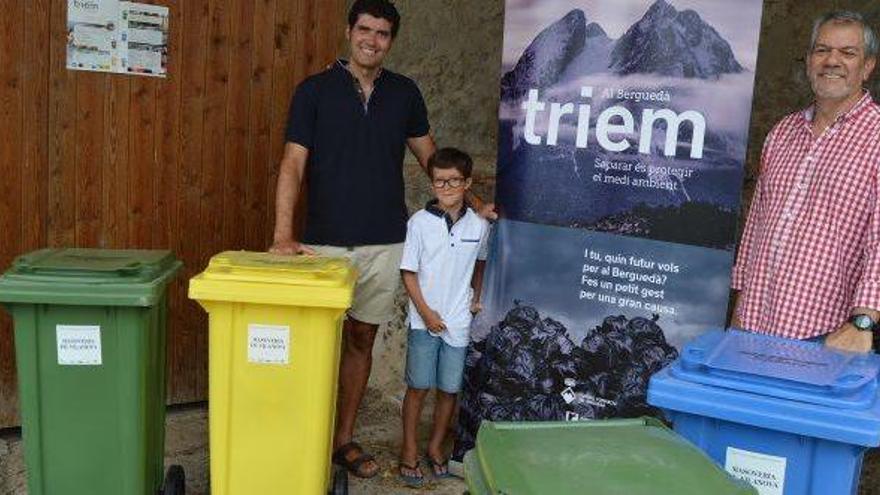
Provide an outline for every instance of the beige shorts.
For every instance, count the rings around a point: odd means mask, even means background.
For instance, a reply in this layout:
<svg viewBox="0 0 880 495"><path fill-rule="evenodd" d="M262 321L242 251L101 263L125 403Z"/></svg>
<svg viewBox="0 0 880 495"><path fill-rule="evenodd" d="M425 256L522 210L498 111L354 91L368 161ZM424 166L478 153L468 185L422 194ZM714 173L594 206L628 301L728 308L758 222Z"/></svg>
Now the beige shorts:
<svg viewBox="0 0 880 495"><path fill-rule="evenodd" d="M323 245L308 245L321 255L331 257L343 257L349 259L358 273L352 305L348 311L349 316L364 323L381 324L390 320L393 315L395 295L400 283L400 266L403 248L403 243L396 244L343 247Z"/></svg>

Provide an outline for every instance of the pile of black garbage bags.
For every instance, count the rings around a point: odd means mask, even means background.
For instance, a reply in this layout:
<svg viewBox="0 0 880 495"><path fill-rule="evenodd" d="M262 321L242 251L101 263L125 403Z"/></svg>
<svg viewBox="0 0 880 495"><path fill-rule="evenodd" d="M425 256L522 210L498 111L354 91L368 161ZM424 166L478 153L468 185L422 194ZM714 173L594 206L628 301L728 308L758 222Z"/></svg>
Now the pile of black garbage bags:
<svg viewBox="0 0 880 495"><path fill-rule="evenodd" d="M491 329L486 338L471 345L468 353L459 419L459 428L454 457L459 458L474 445L475 436L482 420L511 421L587 420L614 417L632 417L657 413L645 403L648 382L652 375L677 358L678 351L667 342L655 314L652 318L615 316L607 316L600 325L588 330L580 345L572 341L565 326L551 318L542 318L536 308L517 302L501 321Z"/></svg>

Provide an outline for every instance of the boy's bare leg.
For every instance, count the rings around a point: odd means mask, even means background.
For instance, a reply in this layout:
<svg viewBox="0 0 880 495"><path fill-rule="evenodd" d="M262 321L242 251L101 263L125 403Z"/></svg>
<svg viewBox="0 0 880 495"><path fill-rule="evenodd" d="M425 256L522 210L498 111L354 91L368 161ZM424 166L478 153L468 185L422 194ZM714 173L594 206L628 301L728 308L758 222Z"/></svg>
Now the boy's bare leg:
<svg viewBox="0 0 880 495"><path fill-rule="evenodd" d="M403 440L400 458L401 463L414 466L418 460L418 447L417 443L418 435L418 425L425 399L429 390L420 389L416 389L408 387L404 399L402 411L403 433ZM405 474L409 476L419 476L422 474L414 470L401 467Z"/></svg>
<svg viewBox="0 0 880 495"><path fill-rule="evenodd" d="M356 417L365 392L371 369L373 344L377 333L378 325L362 322L349 317L345 321L343 326L342 345L339 379L339 388L337 404L337 420L334 441L334 450L352 441ZM379 467L375 461L367 461L359 468L360 474L369 475L378 471ZM353 449L345 456L350 461L354 460L363 453Z"/></svg>
<svg viewBox="0 0 880 495"><path fill-rule="evenodd" d="M427 450L428 456L434 461L438 463L444 461L446 457L443 452L442 447L454 413L457 400L457 394L452 394L444 392L438 389L436 393L436 400L434 412L434 422L432 431Z"/></svg>

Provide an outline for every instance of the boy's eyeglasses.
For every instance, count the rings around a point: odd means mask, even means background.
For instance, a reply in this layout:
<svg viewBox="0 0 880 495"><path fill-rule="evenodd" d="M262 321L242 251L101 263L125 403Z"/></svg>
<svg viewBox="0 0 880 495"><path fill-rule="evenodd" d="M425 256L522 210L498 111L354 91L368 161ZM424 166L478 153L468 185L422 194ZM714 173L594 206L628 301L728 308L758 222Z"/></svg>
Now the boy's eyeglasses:
<svg viewBox="0 0 880 495"><path fill-rule="evenodd" d="M447 187L454 188L460 187L466 183L466 179L462 177L455 177L457 178L443 179L433 179L432 183L435 188L440 189Z"/></svg>

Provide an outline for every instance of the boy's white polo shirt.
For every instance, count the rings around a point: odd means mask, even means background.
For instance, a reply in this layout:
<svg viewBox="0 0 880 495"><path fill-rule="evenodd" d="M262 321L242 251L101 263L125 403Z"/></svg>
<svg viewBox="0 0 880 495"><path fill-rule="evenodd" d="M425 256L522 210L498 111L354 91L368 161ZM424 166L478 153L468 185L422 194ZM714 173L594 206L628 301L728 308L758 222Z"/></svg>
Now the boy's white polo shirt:
<svg viewBox="0 0 880 495"><path fill-rule="evenodd" d="M463 207L464 212L456 222L452 223L451 218L437 206L436 200L428 203L425 208L415 213L409 220L401 265L401 269L416 273L421 291L428 306L438 312L448 329L440 334L444 341L451 346L463 347L468 345L471 320L470 305L473 297L471 283L475 262L486 259L489 223L477 215L471 208ZM410 300L408 313L411 327L425 329L426 325Z"/></svg>

